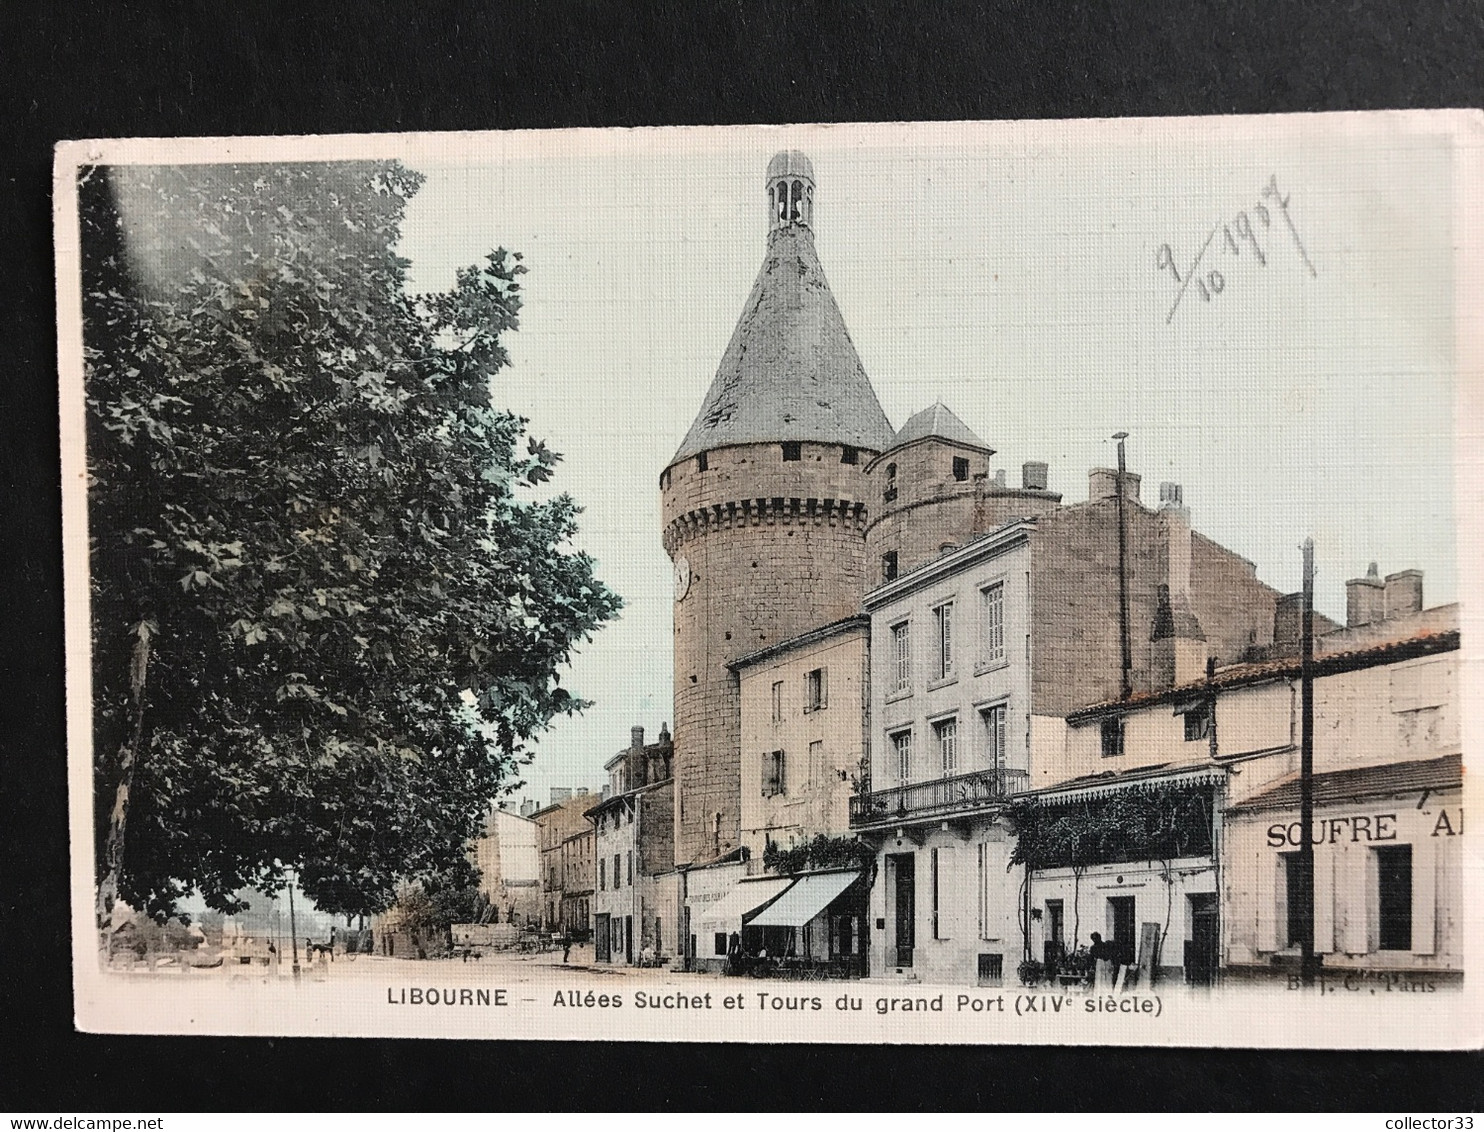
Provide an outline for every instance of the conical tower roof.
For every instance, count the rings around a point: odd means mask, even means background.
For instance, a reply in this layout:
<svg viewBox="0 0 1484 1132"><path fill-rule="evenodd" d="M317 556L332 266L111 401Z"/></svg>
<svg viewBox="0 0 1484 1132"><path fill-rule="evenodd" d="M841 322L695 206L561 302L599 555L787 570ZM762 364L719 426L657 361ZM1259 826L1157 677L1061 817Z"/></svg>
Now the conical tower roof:
<svg viewBox="0 0 1484 1132"><path fill-rule="evenodd" d="M890 442L892 431L857 354L815 252L810 226L803 220L781 220L769 232L766 257L701 409L671 463L710 449L729 445L789 441L808 441L855 446L879 452ZM770 178L789 176L809 179L812 199L812 170L802 155L789 153L788 169L775 171L779 157L770 168Z"/></svg>
<svg viewBox="0 0 1484 1132"><path fill-rule="evenodd" d="M934 437L985 450L992 454L993 450L942 403L938 403L913 415L894 436L889 445L894 449L920 439Z"/></svg>

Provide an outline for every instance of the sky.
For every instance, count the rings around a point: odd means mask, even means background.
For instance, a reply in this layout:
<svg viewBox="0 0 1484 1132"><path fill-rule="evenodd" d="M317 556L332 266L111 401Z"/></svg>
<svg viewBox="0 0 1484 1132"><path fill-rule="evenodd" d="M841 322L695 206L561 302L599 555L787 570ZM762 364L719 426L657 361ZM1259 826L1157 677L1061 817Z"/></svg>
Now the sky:
<svg viewBox="0 0 1484 1132"><path fill-rule="evenodd" d="M494 396L565 457L552 485L583 505L578 541L626 607L577 657L562 682L594 705L541 736L523 793L546 803L550 786L601 786L603 762L628 743L630 727L671 721L671 569L661 545L659 480L700 406L763 258L767 221L763 170L778 149L801 148L815 165L815 245L860 357L892 425L941 399L992 447L1014 483L1024 460L1049 462L1049 486L1071 503L1086 499L1088 469L1115 462L1113 432L1128 431L1128 463L1153 505L1161 480L1181 483L1196 529L1254 561L1260 579L1286 593L1301 588L1301 541L1315 538L1317 608L1343 622L1344 583L1376 560L1382 573L1422 568L1428 606L1457 600L1454 497L1455 171L1451 139L1404 117L1378 115L1108 122L738 128L479 134L413 139L404 160L428 178L408 209L401 246L415 291L447 289L455 271L500 245L524 255L524 310Z"/></svg>

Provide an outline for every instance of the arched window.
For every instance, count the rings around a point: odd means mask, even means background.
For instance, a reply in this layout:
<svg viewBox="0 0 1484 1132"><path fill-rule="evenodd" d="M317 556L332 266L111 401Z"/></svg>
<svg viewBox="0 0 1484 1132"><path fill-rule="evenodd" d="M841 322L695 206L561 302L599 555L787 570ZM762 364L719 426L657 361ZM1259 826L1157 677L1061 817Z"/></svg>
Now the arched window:
<svg viewBox="0 0 1484 1132"><path fill-rule="evenodd" d="M801 182L796 180L792 184L790 199L789 221L797 222L800 218L800 210L803 194L803 186Z"/></svg>

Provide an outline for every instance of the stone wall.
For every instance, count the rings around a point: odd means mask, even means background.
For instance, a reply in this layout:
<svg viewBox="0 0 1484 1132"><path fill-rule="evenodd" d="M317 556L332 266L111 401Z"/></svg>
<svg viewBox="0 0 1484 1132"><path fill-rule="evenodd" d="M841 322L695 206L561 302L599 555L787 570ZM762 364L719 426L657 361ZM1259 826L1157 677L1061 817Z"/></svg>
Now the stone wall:
<svg viewBox="0 0 1484 1132"><path fill-rule="evenodd" d="M797 461L785 461L781 444L746 445L708 451L704 472L693 457L675 464L662 475L664 544L673 561L686 560L690 587L675 607L675 689L674 772L677 784L675 860L681 864L713 859L740 845L740 780L739 687L727 664L741 656L857 612L863 585L866 463L875 453L860 449L857 464L843 463L841 445L802 443Z"/></svg>

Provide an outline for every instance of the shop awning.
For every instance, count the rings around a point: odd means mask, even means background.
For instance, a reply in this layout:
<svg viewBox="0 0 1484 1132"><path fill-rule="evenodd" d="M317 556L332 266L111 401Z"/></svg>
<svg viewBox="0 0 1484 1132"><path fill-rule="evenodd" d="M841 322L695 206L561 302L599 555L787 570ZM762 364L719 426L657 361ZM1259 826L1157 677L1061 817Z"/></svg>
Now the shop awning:
<svg viewBox="0 0 1484 1132"><path fill-rule="evenodd" d="M822 912L860 876L858 872L852 871L801 876L790 889L749 922L751 926L797 927L805 925Z"/></svg>
<svg viewBox="0 0 1484 1132"><path fill-rule="evenodd" d="M790 878L769 877L742 881L724 896L699 910L698 919L701 924L720 924L728 926L739 926L742 918L771 901L790 887Z"/></svg>

